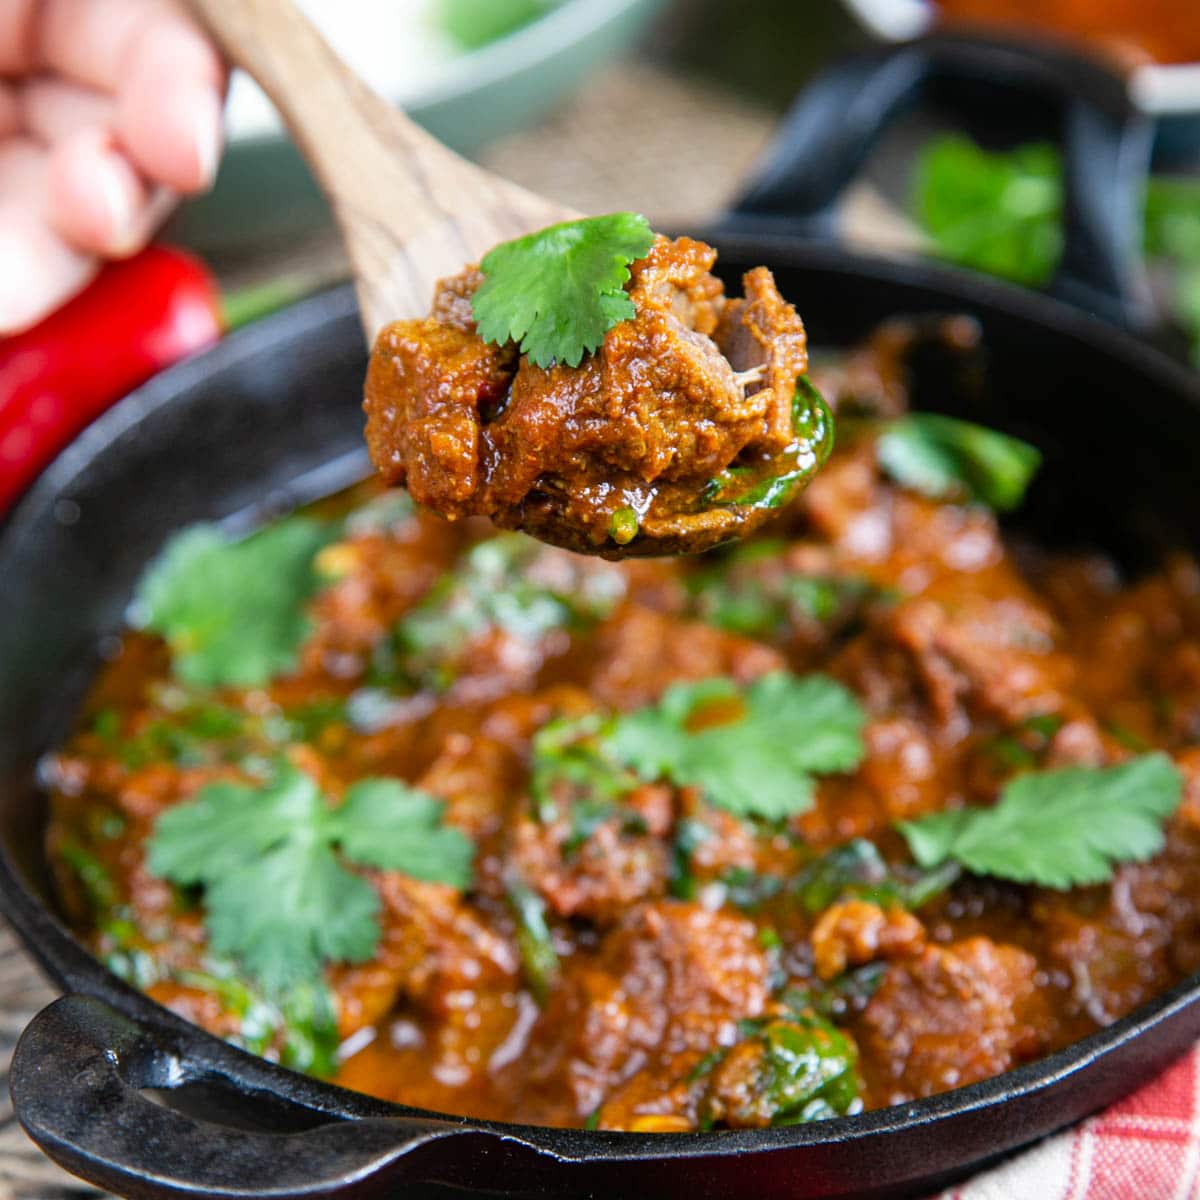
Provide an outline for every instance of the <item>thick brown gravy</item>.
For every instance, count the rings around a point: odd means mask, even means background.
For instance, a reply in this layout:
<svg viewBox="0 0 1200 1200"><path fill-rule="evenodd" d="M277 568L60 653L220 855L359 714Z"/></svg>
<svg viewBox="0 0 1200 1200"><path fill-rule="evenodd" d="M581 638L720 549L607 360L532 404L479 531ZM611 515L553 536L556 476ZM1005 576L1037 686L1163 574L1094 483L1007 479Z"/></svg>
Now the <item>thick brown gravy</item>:
<svg viewBox="0 0 1200 1200"><path fill-rule="evenodd" d="M1200 571L1186 558L1131 584L1104 558L1015 553L984 506L934 501L891 483L878 464L873 424L839 419L839 449L805 494L748 548L694 559L613 564L552 549L470 519L453 525L398 505L388 515L368 485L319 511L364 510L320 556L326 584L309 603L311 627L294 668L259 688L202 693L179 685L162 641L132 632L94 687L77 734L46 764L54 811L48 842L64 901L81 936L103 960L170 1008L222 1036L355 1089L414 1106L484 1117L613 1129L678 1130L797 1121L905 1101L985 1078L1056 1049L1113 1020L1200 967ZM283 756L335 798L363 776L397 776L444 800L446 821L475 842L474 883L465 891L388 871L367 872L381 900L382 940L368 963L329 965L319 992L270 1002L209 949L200 898L149 873L144 847L158 817L216 779L244 779L264 757ZM554 719L641 709L674 683L721 677L744 684L778 671L825 674L853 691L866 711L866 756L857 771L821 777L811 809L776 823L746 819L707 803L699 790L637 781L600 803L585 781L554 784L534 803L530 743ZM1188 784L1161 855L1117 870L1112 884L1062 892L965 876L918 901L911 885L920 880L893 823L968 802L986 805L1018 772L1118 762L1149 746L1168 750ZM903 402L903 366L868 351L817 377L845 415L853 401L889 418Z"/></svg>

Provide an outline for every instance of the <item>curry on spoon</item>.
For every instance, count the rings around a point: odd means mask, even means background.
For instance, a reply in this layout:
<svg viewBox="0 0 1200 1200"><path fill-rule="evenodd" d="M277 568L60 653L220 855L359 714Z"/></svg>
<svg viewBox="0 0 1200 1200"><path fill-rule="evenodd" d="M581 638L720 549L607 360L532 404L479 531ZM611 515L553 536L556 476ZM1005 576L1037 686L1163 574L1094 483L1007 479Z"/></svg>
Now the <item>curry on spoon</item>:
<svg viewBox="0 0 1200 1200"><path fill-rule="evenodd" d="M352 260L366 333L375 344L367 386L368 440L373 459L389 483L406 485L418 502L449 519L477 514L569 549L614 557L697 552L748 534L803 487L827 456L833 435L830 413L808 381L804 326L763 267L746 274L744 299L727 300L711 269L716 253L699 241L655 237L644 219L629 213L586 219L459 158L362 85L289 0L190 0L231 60L254 76L279 109L329 198Z"/></svg>

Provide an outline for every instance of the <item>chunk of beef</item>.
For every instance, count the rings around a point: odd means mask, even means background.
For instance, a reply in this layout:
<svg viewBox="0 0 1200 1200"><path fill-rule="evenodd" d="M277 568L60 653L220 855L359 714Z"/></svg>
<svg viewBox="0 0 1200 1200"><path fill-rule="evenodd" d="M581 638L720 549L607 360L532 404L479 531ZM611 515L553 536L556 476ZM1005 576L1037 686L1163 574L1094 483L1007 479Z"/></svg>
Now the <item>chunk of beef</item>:
<svg viewBox="0 0 1200 1200"><path fill-rule="evenodd" d="M441 1021L453 1019L468 992L514 991L519 966L515 947L451 886L418 881L394 872L376 872L373 879L384 905L381 920L383 935L374 959L367 964L334 966L329 972L338 1007L339 1024L343 1037L382 1020L399 999Z"/></svg>
<svg viewBox="0 0 1200 1200"><path fill-rule="evenodd" d="M885 835L897 820L909 819L944 808L948 799L960 790L958 757L953 747L943 746L924 721L897 715L871 720L864 731L867 753L854 775L829 777L821 781L814 806L798 818L797 825L805 840L818 848L834 847L856 837L876 838Z"/></svg>
<svg viewBox="0 0 1200 1200"><path fill-rule="evenodd" d="M332 545L323 551L318 564L332 574L332 581L318 592L310 606L314 629L302 648L301 665L303 673L318 674L324 671L336 678L357 678L367 667L373 647L413 605L423 597L451 560L459 540L444 523L428 517L415 517L403 538L384 532L369 532Z"/></svg>
<svg viewBox="0 0 1200 1200"><path fill-rule="evenodd" d="M1041 893L1032 906L1032 918L1043 935L1047 963L1065 979L1068 997L1064 1007L1082 1014L1097 1025L1105 1025L1163 991L1175 979L1200 968L1200 831L1194 826L1188 787L1185 783L1185 801L1168 828L1165 850L1147 862L1121 864L1107 887L1076 890L1069 894ZM1186 758L1180 764L1187 780L1190 768Z"/></svg>
<svg viewBox="0 0 1200 1200"><path fill-rule="evenodd" d="M486 344L475 333L429 318L392 323L380 333L367 371L366 437L372 460L388 485L405 485L418 502L447 517L461 517L480 510L475 499L486 475L481 466L480 428L489 405L497 405L506 397L515 369L514 349Z"/></svg>
<svg viewBox="0 0 1200 1200"><path fill-rule="evenodd" d="M521 878L542 895L553 912L562 917L585 917L603 927L615 923L636 902L665 895L670 869L670 852L664 837L671 824L671 789L646 784L613 808L611 815L581 824L581 816L569 800L561 804L559 815L552 821L525 815L514 824L511 857Z"/></svg>
<svg viewBox="0 0 1200 1200"><path fill-rule="evenodd" d="M821 979L830 980L843 973L847 968L876 961L911 957L924 949L925 929L915 916L899 907L885 909L876 904L852 899L834 904L823 912L811 934L816 972Z"/></svg>
<svg viewBox="0 0 1200 1200"><path fill-rule="evenodd" d="M697 905L665 900L639 906L607 934L597 953L569 959L562 980L532 1037L523 1068L527 1113L568 1112L577 1120L593 1112L609 1094L641 1074L640 1098L655 1090L672 1091L707 1051L736 1041L738 1021L761 1014L768 996L768 964L751 921Z"/></svg>
<svg viewBox="0 0 1200 1200"><path fill-rule="evenodd" d="M858 1038L865 1064L873 1065L878 1077L868 1079L875 1104L900 1103L993 1076L1038 1053L1046 1018L1043 1003L1035 987L1036 959L1016 947L977 937L948 946L928 946L918 958L891 963L879 988L859 1020Z"/></svg>
<svg viewBox="0 0 1200 1200"><path fill-rule="evenodd" d="M1058 647L1058 628L1050 615L1015 577L1004 571L974 585L970 579L946 580L879 616L871 625L868 635L852 644L839 658L834 671L860 693L874 712L898 712L918 718L931 714L939 727L965 733L969 718L993 718L1009 725L1062 707L1073 676L1073 663Z"/></svg>
<svg viewBox="0 0 1200 1200"><path fill-rule="evenodd" d="M715 339L729 363L739 373L761 372L761 382L745 385L749 397L765 401L766 436L761 443L769 450L780 451L793 441L792 400L797 378L806 371L808 363L806 332L793 307L782 299L769 269L760 266L743 276L744 298L731 300L722 311Z"/></svg>
<svg viewBox="0 0 1200 1200"><path fill-rule="evenodd" d="M864 442L839 453L813 480L797 507L809 531L832 545L842 570L860 569L879 582L893 585L906 594L915 594L943 576L970 575L999 565L1005 557L996 517L982 506L945 504L900 489L882 477L873 442Z"/></svg>
<svg viewBox="0 0 1200 1200"><path fill-rule="evenodd" d="M463 733L452 733L447 737L440 753L417 783L420 788L446 801L445 821L463 830L477 843L496 834L504 823L514 791L521 777L521 763L511 749L485 736L473 736Z"/></svg>
<svg viewBox="0 0 1200 1200"><path fill-rule="evenodd" d="M780 653L756 641L722 631L702 622L682 620L638 606L626 606L598 631L595 652L596 665L589 691L601 705L627 710L655 701L671 684L725 675L743 684L786 665Z"/></svg>
<svg viewBox="0 0 1200 1200"><path fill-rule="evenodd" d="M713 339L681 320L680 312L693 318L699 309L687 297L707 276L716 253L687 238L673 244L661 238L633 272L628 290L638 315L608 331L602 349L575 368L559 365L544 369L526 361L518 372L507 409L490 434L498 456L491 482L494 502L505 507L517 504L547 474L569 482L577 477L593 487L610 481L635 492L659 480L706 479L717 473L762 431L771 393L759 388L750 395Z"/></svg>
<svg viewBox="0 0 1200 1200"><path fill-rule="evenodd" d="M658 237L646 257L633 264L627 289L637 314L609 330L601 348L575 367L517 362L514 348L485 346L469 320L470 296L481 279L475 267L440 284L430 319L397 322L383 330L374 350L366 388L367 437L373 460L389 483L405 483L417 500L451 519L473 512L581 549L609 544L613 512L633 508L647 532L684 520L714 539L713 523L732 535L742 523L764 519L757 510L694 511L709 480L746 453L769 459L794 442L792 402L796 379L808 366L803 325L764 267L745 276L746 299L725 303L721 282L710 273L716 252L699 241ZM550 537L551 528L560 526L575 533Z"/></svg>

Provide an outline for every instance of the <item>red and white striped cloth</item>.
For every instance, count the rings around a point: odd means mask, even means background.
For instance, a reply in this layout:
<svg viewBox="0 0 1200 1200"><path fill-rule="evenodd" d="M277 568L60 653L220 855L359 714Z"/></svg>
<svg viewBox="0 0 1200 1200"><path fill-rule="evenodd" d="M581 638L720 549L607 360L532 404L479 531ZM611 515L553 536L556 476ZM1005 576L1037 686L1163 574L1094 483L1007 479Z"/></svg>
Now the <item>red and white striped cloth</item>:
<svg viewBox="0 0 1200 1200"><path fill-rule="evenodd" d="M941 1195L935 1200L1200 1200L1200 1046L1167 1069L1161 1076L1104 1112Z"/></svg>

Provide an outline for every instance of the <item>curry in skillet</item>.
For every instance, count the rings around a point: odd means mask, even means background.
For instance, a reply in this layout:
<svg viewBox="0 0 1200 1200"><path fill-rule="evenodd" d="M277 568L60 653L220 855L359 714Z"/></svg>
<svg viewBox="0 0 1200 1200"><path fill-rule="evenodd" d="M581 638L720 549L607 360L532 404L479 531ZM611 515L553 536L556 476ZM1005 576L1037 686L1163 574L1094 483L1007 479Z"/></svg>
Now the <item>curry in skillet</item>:
<svg viewBox="0 0 1200 1200"><path fill-rule="evenodd" d="M905 1101L980 1080L1061 1047L1122 1015L1200 967L1200 572L1183 557L1132 583L1102 556L1060 556L1005 541L996 512L1016 508L1039 463L1033 447L977 425L906 409L905 364L913 328L893 324L859 349L814 367L812 385L837 412L838 447L829 461L754 539L695 558L615 563L569 553L468 516L452 524L371 483L240 539L213 525L180 532L143 578L127 636L93 688L77 732L44 766L53 806L48 840L62 898L81 936L110 968L186 1018L261 1055L393 1101L470 1116L619 1130L678 1131L794 1124ZM942 332L969 342L970 323L950 321Z"/></svg>

